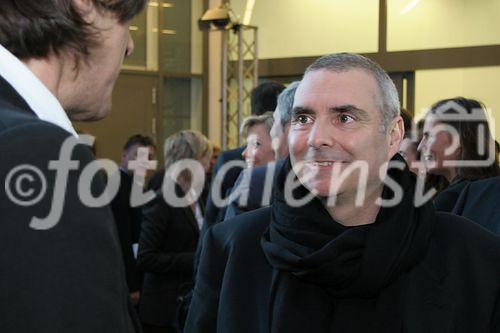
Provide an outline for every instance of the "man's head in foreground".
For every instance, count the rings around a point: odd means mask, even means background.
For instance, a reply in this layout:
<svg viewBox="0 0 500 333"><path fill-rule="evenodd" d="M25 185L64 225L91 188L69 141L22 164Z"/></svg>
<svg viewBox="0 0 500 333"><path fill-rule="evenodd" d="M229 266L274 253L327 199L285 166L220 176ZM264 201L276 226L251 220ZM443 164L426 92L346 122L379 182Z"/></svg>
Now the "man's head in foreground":
<svg viewBox="0 0 500 333"><path fill-rule="evenodd" d="M337 167L341 172L349 168L355 162L360 161L367 166L368 178L366 193L366 199L378 197L382 188L382 181L378 170L397 153L404 134L403 121L400 115L400 104L395 86L385 71L378 65L365 57L354 54L342 53L321 57L308 67L295 95L289 137L290 152L293 167L304 186L322 198L331 196L330 189L337 186L337 200L351 201L357 192L357 186L360 175L358 171L353 172L343 181L331 175Z"/></svg>
<svg viewBox="0 0 500 333"><path fill-rule="evenodd" d="M143 0L45 0L41 1L23 0L1 0L0 5L0 43L8 50L27 65L30 70L36 75L58 100L71 119L80 121L101 119L106 116L111 107L111 92L118 75L124 58L132 53L134 45L129 33L130 20L141 11L147 1Z"/></svg>

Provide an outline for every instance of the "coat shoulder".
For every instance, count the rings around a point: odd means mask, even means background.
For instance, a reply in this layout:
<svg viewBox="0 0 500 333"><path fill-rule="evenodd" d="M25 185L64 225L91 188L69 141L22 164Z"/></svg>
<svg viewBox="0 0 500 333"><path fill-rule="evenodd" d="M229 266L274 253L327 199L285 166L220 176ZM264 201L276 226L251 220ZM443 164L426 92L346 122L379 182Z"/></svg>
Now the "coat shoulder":
<svg viewBox="0 0 500 333"><path fill-rule="evenodd" d="M271 214L271 207L266 207L244 213L214 226L212 231L215 239L225 247L234 247L237 243L239 248L243 248L247 245L251 245L260 244L260 238L270 224Z"/></svg>
<svg viewBox="0 0 500 333"><path fill-rule="evenodd" d="M500 275L500 263L497 258L500 252L500 237L483 228L478 224L466 218L449 213L443 212L437 212L435 229L431 240L430 247L431 255L442 258L444 265L454 269L461 267L473 267L484 269L485 274L488 270L493 275Z"/></svg>
<svg viewBox="0 0 500 333"><path fill-rule="evenodd" d="M460 243L464 242L468 244L475 244L477 248L488 248L490 247L500 249L500 237L496 235L474 222L464 217L445 212L437 212L436 215L437 219L435 229L435 234L439 239L443 239L452 243L460 242Z"/></svg>

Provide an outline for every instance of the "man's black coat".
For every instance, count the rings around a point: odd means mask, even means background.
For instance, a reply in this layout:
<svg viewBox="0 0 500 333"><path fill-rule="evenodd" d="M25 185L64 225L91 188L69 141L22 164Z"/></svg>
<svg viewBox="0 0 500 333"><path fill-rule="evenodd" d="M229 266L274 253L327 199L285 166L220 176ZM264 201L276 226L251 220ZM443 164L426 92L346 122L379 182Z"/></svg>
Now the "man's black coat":
<svg viewBox="0 0 500 333"><path fill-rule="evenodd" d="M280 168L284 160L279 160L279 161L269 163L263 166L247 169L240 173L231 192L231 196L236 190L240 193L233 198L231 198L231 201L226 210L224 221L248 211L252 211L270 204L270 200L274 175L276 170ZM240 198L242 198L244 202L240 203ZM238 186L242 186L242 188L238 190Z"/></svg>
<svg viewBox="0 0 500 333"><path fill-rule="evenodd" d="M116 224L120 241L125 267L127 284L130 292L140 291L142 283L142 273L137 266L133 251L133 244L138 242L140 230L140 224L142 216L141 207L131 207L130 200L133 180L132 176L125 173L124 171L119 170L120 186L117 194L111 202L111 207Z"/></svg>
<svg viewBox="0 0 500 333"><path fill-rule="evenodd" d="M437 197L435 201L436 208L441 211L445 211L468 218L494 233L500 236L500 205L497 203L500 195L500 177L494 177L475 181L463 181L442 191Z"/></svg>
<svg viewBox="0 0 500 333"><path fill-rule="evenodd" d="M211 197L211 192L210 190L205 208L204 224L203 226L201 235L203 235L206 230L213 225L223 220L225 213L225 207L217 207L214 203ZM244 151L244 147L241 147L222 152L218 157L213 172L214 179L223 165L231 161L239 160L243 161L242 152ZM220 185L221 189L221 195L224 197L233 186L242 170L240 167L233 167L225 174ZM214 186L213 181L212 182L212 186Z"/></svg>
<svg viewBox="0 0 500 333"><path fill-rule="evenodd" d="M212 226L222 221L223 221L227 207L218 207L214 202L212 198L212 187L215 186L213 181L222 166L226 163L236 160L243 160L242 153L244 151L244 147L240 147L234 149L222 152L218 157L213 172L213 176L205 207L204 220L200 233L200 239L202 239L207 230ZM220 185L220 192L223 198L229 194L228 193L235 183L243 168L237 167L233 167L225 174ZM196 271L202 248L202 242L199 242L196 252L194 264L196 273Z"/></svg>
<svg viewBox="0 0 500 333"><path fill-rule="evenodd" d="M500 263L500 240L471 221L446 213L436 213L436 224L425 259L410 271L405 278L408 286L404 299L405 308L402 321L407 333L432 332L436 333L457 332L469 333L474 332L500 332ZM204 240L203 251L185 333L236 332L269 332L269 303L273 271L260 246L262 235L269 226L272 206L243 214L215 226L208 230ZM293 332L302 332L302 327ZM307 327L307 317L304 323Z"/></svg>
<svg viewBox="0 0 500 333"><path fill-rule="evenodd" d="M65 192L55 198L54 202L64 201L61 218L57 224L48 230L36 230L29 226L33 217L45 218L51 210L56 179L56 172L49 169L49 162L58 160L62 144L68 139L75 140L70 133L54 125L40 120L6 81L0 77L0 177L2 189L0 193L0 265L2 269L0 276L0 333L34 332L41 333L136 332L140 330L129 300L119 242L111 211L108 206L94 209L83 204L78 194L79 180L85 167L95 160L88 147L78 144L70 156L78 165L76 170L69 171ZM29 165L38 169L46 180L47 189L38 202L25 206L15 203L3 188L11 171L21 165ZM36 176L24 179L22 190L26 192L33 190L32 197L41 192L42 182L34 180ZM94 178L92 189L95 196L100 195L104 187L104 180L99 175ZM9 189L15 189L15 182L10 182Z"/></svg>
<svg viewBox="0 0 500 333"><path fill-rule="evenodd" d="M141 321L151 325L169 327L174 327L176 323L176 314L178 306L178 298L185 295L192 288L193 276L193 266L194 256L199 237L199 228L195 216L191 207L175 207L167 203L162 195L158 195L153 201L145 206L143 210L143 218L139 244L138 265L145 273L139 308Z"/></svg>

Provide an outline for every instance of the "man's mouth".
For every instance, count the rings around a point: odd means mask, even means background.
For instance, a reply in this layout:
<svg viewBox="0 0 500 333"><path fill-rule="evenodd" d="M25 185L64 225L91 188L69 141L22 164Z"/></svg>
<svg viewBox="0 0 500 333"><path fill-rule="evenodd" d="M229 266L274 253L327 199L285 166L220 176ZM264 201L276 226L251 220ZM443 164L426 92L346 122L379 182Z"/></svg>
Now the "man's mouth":
<svg viewBox="0 0 500 333"><path fill-rule="evenodd" d="M310 161L309 164L316 167L330 167L334 165L334 164L343 163L345 162L343 161Z"/></svg>

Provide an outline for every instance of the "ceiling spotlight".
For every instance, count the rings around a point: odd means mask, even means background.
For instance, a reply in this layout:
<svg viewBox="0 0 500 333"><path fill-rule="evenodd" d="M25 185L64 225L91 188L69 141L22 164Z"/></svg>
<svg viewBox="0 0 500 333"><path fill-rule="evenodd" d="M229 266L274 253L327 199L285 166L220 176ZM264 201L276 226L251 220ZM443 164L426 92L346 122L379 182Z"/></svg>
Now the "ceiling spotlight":
<svg viewBox="0 0 500 333"><path fill-rule="evenodd" d="M207 10L199 20L198 23L200 30L208 30L212 29L219 30L226 30L231 29L236 22L233 18L234 16L227 2L219 7L210 9Z"/></svg>

